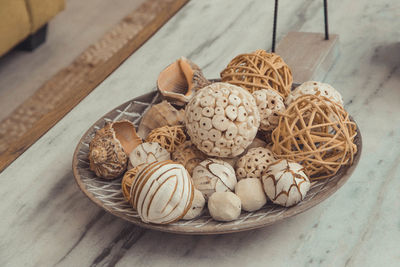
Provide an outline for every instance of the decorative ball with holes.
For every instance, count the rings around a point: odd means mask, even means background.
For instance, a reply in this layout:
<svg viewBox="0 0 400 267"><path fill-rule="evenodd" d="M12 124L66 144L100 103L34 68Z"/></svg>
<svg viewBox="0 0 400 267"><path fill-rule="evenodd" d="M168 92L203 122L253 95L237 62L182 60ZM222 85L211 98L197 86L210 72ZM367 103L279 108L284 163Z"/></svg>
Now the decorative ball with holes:
<svg viewBox="0 0 400 267"><path fill-rule="evenodd" d="M255 99L260 115L260 129L267 131L271 131L278 125L280 113L285 111L285 106L283 98L275 90L269 89L264 89L253 92L253 96Z"/></svg>
<svg viewBox="0 0 400 267"><path fill-rule="evenodd" d="M249 92L242 88L237 86L225 83L214 83L199 90L190 101L187 105L185 111L185 121L187 132L191 139L198 149L210 156L225 157L234 157L242 153L252 142L257 132L260 122L260 116L254 98Z"/></svg>
<svg viewBox="0 0 400 267"><path fill-rule="evenodd" d="M260 147L256 147L258 148L253 148L249 150L246 154L239 159L236 164L236 175L238 180L245 178L261 178L262 171L267 171L268 165L276 161L276 157L274 156L273 152L266 148Z"/></svg>
<svg viewBox="0 0 400 267"><path fill-rule="evenodd" d="M334 88L331 85L324 83L313 81L308 81L306 82L305 82L299 86L289 94L285 101L286 105L288 106L293 102L300 97L304 95L317 95L326 97L332 101L342 106L343 106L343 100L341 94Z"/></svg>

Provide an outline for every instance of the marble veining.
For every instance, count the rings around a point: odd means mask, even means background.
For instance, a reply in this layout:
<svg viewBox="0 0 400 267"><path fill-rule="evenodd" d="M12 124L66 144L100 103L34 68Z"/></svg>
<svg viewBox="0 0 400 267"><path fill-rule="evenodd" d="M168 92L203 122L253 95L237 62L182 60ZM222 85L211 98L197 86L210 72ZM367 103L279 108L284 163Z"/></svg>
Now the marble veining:
<svg viewBox="0 0 400 267"><path fill-rule="evenodd" d="M363 135L363 152L359 165L347 183L329 199L306 212L272 226L248 232L216 236L182 236L141 229L103 211L81 193L73 178L71 167L72 154L81 136L102 115L127 100L152 90L159 72L183 54L204 68L205 77L215 78L231 58L240 53L262 48L269 49L271 40L273 1L255 0L242 1L205 0L190 2L159 31L75 108L5 170L0 175L0 193L2 200L0 207L0 266L242 266L398 266L400 259L400 204L398 200L400 189L400 92L399 88L400 76L400 3L393 0L369 1L331 0L329 9L330 31L340 35L341 55L325 79L343 94L347 109L357 122ZM322 1L303 0L299 1L280 1L278 28L278 40L289 30L323 32Z"/></svg>

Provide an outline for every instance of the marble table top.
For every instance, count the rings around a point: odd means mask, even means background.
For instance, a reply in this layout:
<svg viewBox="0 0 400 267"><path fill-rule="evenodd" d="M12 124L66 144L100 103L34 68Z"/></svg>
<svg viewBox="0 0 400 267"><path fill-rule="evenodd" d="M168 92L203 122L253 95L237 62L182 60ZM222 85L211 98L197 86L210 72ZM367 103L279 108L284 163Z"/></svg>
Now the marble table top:
<svg viewBox="0 0 400 267"><path fill-rule="evenodd" d="M349 113L353 115L362 131L364 146L360 163L349 181L329 199L308 211L277 224L261 229L234 234L214 236L181 236L142 229L106 213L89 200L78 188L74 180L71 167L72 154L81 136L98 118L121 103L153 89L158 73L167 65L182 55L191 59L202 67L207 77L215 78L232 57L240 53L252 51L258 48L270 49L271 40L273 1L256 0L238 1L220 0L204 0L190 2L159 31L54 127L0 174L0 266L246 266L400 266L400 203L398 199L400 190L400 90L400 3L393 0L369 1L340 0L332 1L329 8L330 30L340 35L341 55L325 79L342 93ZM303 0L299 1L280 1L278 32L278 40L289 31L323 32L322 1Z"/></svg>

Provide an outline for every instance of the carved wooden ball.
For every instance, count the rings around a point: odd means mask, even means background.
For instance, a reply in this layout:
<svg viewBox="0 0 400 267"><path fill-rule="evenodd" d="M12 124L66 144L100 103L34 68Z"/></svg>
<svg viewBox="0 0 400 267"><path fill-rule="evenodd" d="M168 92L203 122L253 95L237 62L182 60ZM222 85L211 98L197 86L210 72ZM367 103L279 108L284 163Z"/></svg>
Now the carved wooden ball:
<svg viewBox="0 0 400 267"><path fill-rule="evenodd" d="M272 133L273 151L278 158L290 159L303 165L307 173L311 179L320 179L330 177L336 174L342 165L349 164L353 162L354 155L357 151L357 147L353 141L357 133L356 131L357 127L355 123L351 121L348 114L343 107L325 97L312 95L306 95L299 98L289 106L285 113L280 118L278 126Z"/></svg>
<svg viewBox="0 0 400 267"><path fill-rule="evenodd" d="M279 55L272 53L268 53L264 50L256 50L255 52L248 54L242 54L235 57L220 74L223 82L227 82L236 85L240 86L246 89L251 93L261 89L272 89L278 92L281 96L286 97L290 92L293 80L292 74L290 69L288 66Z"/></svg>

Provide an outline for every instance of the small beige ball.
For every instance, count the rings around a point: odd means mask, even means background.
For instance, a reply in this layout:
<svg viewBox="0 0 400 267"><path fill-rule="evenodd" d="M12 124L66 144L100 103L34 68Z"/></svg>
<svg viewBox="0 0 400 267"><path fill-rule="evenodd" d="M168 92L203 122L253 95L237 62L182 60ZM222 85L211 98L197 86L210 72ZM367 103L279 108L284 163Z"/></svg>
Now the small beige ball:
<svg viewBox="0 0 400 267"><path fill-rule="evenodd" d="M236 184L235 191L236 195L240 198L242 205L242 209L249 212L258 210L266 204L267 200L261 181L257 178L247 178L241 180Z"/></svg>
<svg viewBox="0 0 400 267"><path fill-rule="evenodd" d="M199 190L195 189L194 192L194 198L192 204L190 208L183 218L185 220L190 220L195 218L201 215L202 212L205 205L205 199L203 195Z"/></svg>
<svg viewBox="0 0 400 267"><path fill-rule="evenodd" d="M212 218L218 221L230 221L234 220L238 218L241 212L241 201L238 196L231 192L214 192L209 199L208 204L208 208Z"/></svg>

